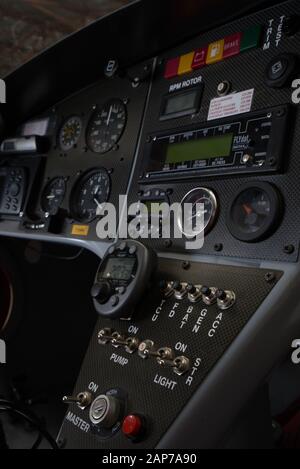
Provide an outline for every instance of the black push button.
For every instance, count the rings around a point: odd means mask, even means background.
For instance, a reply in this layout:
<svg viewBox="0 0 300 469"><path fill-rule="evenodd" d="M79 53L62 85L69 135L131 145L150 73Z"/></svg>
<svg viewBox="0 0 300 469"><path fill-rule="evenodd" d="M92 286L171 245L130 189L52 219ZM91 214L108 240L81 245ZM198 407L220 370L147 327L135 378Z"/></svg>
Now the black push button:
<svg viewBox="0 0 300 469"><path fill-rule="evenodd" d="M265 74L265 80L267 85L274 88L280 88L285 86L291 80L296 68L296 59L294 55L290 54L282 54L272 59L268 65Z"/></svg>
<svg viewBox="0 0 300 469"><path fill-rule="evenodd" d="M108 281L100 281L102 282L95 283L91 289L91 296L101 304L103 304L107 302L110 298L113 293L113 289L111 285Z"/></svg>

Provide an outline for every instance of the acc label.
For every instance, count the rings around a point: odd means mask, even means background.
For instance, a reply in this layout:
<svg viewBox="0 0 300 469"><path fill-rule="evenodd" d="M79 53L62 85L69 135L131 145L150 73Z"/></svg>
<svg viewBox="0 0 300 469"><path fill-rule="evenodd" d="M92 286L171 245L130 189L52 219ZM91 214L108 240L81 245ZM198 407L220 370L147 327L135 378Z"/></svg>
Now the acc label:
<svg viewBox="0 0 300 469"><path fill-rule="evenodd" d="M212 328L209 330L208 335L210 338L214 337L215 334L218 328L221 324L221 322L223 318L223 313L220 313L216 318L212 325Z"/></svg>

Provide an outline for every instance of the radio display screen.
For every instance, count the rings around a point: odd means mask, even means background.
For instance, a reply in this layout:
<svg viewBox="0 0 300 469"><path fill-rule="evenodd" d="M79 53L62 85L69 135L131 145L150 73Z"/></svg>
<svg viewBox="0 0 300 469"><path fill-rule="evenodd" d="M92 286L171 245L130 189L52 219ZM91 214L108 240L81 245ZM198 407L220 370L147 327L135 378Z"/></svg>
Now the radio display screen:
<svg viewBox="0 0 300 469"><path fill-rule="evenodd" d="M180 163L186 161L191 161L222 157L223 158L229 157L231 155L231 151L233 138L233 133L229 133L224 135L205 138L176 143L172 143L167 146L166 157L165 164L171 164Z"/></svg>
<svg viewBox="0 0 300 469"><path fill-rule="evenodd" d="M104 273L103 272L103 277L114 280L122 280L129 281L134 270L136 259L133 257L126 257L122 258L116 257L110 257L107 262Z"/></svg>

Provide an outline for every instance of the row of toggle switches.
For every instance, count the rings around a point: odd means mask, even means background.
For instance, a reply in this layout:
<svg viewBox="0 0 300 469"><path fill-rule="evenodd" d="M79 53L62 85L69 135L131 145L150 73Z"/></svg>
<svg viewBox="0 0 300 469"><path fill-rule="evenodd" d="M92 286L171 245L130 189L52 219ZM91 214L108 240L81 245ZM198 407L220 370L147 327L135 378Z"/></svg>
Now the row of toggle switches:
<svg viewBox="0 0 300 469"><path fill-rule="evenodd" d="M98 344L103 345L110 344L115 347L124 347L125 351L131 354L137 351L139 356L143 359L154 358L160 366L170 367L178 376L182 375L188 371L190 367L190 360L184 356L175 356L174 351L169 347L164 347L156 348L155 344L151 339L141 340L136 337L130 336L125 336L110 328L102 328L98 334Z"/></svg>
<svg viewBox="0 0 300 469"><path fill-rule="evenodd" d="M236 294L232 291L219 289L215 287L210 287L202 285L195 285L188 283L177 281L168 281L164 280L160 282L160 289L165 298L173 296L177 299L181 300L187 297L190 302L195 303L201 301L208 306L217 303L218 309L225 310L233 306L236 300Z"/></svg>

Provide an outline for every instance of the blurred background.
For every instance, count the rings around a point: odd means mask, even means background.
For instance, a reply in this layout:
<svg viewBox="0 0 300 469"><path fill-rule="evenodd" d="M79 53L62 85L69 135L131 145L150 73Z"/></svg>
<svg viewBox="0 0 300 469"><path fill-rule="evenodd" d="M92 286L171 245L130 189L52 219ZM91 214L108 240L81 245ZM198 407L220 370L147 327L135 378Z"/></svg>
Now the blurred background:
<svg viewBox="0 0 300 469"><path fill-rule="evenodd" d="M131 2L133 0L0 0L0 78L4 78L9 73L23 63L29 60L34 56L57 41L100 17L105 15Z"/></svg>

